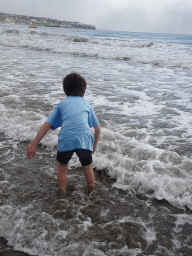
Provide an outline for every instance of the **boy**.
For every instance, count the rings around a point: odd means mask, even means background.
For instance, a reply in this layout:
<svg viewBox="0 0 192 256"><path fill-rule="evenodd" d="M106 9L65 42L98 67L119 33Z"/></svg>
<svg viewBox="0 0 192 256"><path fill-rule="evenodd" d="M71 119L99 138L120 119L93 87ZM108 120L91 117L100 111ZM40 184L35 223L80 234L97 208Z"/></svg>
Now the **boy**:
<svg viewBox="0 0 192 256"><path fill-rule="evenodd" d="M72 73L63 78L63 88L67 97L55 106L53 111L49 117L39 130L34 140L26 147L27 151L27 155L30 159L36 155L36 148L39 143L46 133L50 128L53 130L59 127L61 127L58 137L57 155L58 167L57 175L59 188L62 192L66 192L67 176L67 171L68 163L75 151L78 156L82 166L89 191L91 191L95 188L94 181L94 174L92 168L92 155L96 150L101 131L101 127L93 110L89 103L83 98L86 88L86 82L84 78L78 74ZM89 127L94 127L95 131L94 140L91 134Z"/></svg>

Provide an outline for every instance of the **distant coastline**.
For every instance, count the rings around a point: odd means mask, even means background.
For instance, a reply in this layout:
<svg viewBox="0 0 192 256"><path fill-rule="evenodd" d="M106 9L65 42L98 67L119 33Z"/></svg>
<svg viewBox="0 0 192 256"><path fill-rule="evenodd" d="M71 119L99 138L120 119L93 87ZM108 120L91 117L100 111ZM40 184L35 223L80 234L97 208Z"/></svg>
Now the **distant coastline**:
<svg viewBox="0 0 192 256"><path fill-rule="evenodd" d="M7 24L26 25L30 26L34 26L55 27L68 28L83 29L87 29L96 30L96 27L93 25L83 24L79 22L72 22L63 20L63 21L48 18L31 16L21 15L12 14L4 13L0 13L0 23Z"/></svg>

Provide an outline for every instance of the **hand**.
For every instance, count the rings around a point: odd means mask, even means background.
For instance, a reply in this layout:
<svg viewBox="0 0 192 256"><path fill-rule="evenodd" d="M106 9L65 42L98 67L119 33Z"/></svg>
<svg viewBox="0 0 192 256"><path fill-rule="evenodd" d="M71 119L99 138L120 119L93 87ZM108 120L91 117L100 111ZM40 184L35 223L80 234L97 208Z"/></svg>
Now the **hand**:
<svg viewBox="0 0 192 256"><path fill-rule="evenodd" d="M35 138L31 144L30 144L26 147L27 151L27 157L31 159L31 156L33 159L36 155L36 148L39 143L44 136L51 126L52 125L48 123L44 123L40 128Z"/></svg>
<svg viewBox="0 0 192 256"><path fill-rule="evenodd" d="M30 159L35 157L36 155L36 147L31 144L30 144L26 147L27 151L27 157Z"/></svg>

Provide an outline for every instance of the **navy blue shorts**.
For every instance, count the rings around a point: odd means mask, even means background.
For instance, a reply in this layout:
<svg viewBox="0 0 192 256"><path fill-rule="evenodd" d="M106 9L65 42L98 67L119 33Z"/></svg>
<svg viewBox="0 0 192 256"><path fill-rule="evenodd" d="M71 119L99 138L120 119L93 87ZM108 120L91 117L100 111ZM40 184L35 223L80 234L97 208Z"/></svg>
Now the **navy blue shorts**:
<svg viewBox="0 0 192 256"><path fill-rule="evenodd" d="M62 164L67 164L70 160L74 152L76 153L79 158L80 162L81 162L82 166L86 166L91 164L92 162L92 152L90 150L82 149L77 149L68 151L63 152L59 152L58 150L57 155L57 161Z"/></svg>

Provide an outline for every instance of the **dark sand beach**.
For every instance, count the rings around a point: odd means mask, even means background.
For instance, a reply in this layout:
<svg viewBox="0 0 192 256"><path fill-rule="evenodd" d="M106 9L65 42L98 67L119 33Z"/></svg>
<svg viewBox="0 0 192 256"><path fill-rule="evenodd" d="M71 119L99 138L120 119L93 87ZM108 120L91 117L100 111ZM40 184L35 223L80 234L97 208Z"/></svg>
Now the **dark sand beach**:
<svg viewBox="0 0 192 256"><path fill-rule="evenodd" d="M29 254L17 251L14 251L8 244L7 246L7 242L5 238L1 237L0 238L0 256L29 256Z"/></svg>

